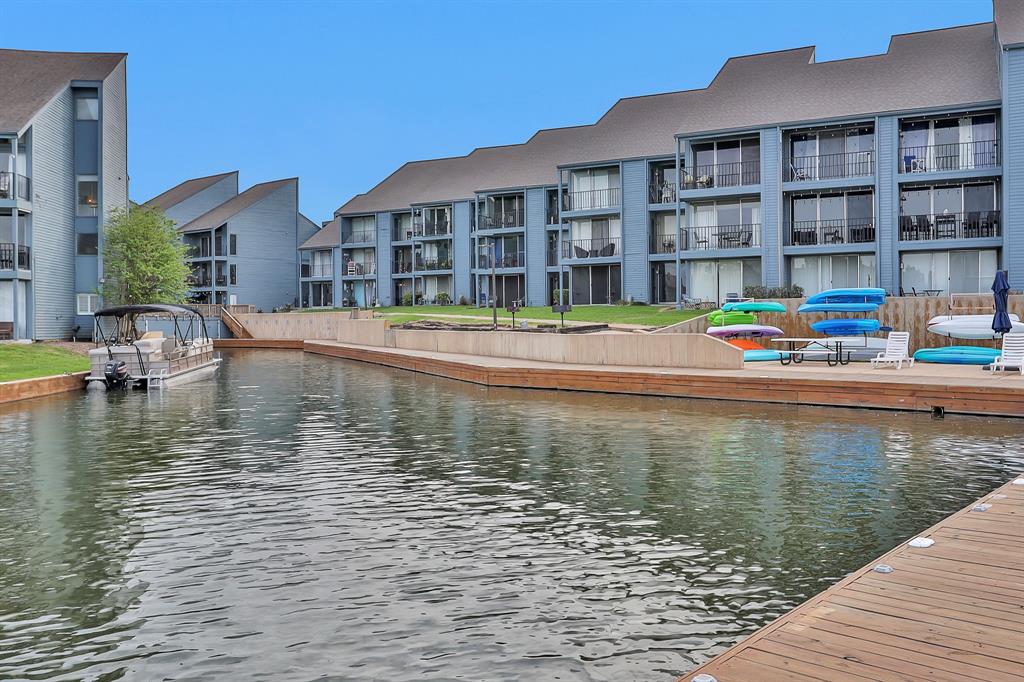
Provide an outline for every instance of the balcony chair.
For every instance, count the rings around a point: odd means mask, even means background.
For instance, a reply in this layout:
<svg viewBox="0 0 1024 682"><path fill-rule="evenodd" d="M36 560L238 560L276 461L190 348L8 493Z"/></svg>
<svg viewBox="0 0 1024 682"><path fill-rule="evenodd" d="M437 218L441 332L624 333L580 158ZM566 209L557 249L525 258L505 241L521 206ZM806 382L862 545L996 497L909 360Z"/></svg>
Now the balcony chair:
<svg viewBox="0 0 1024 682"><path fill-rule="evenodd" d="M791 169L791 177L792 181L806 181L811 179L810 173L805 168L797 168L791 161L790 165Z"/></svg>
<svg viewBox="0 0 1024 682"><path fill-rule="evenodd" d="M615 243L609 243L601 249L598 253L598 257L609 257L615 254Z"/></svg>
<svg viewBox="0 0 1024 682"><path fill-rule="evenodd" d="M573 248L574 258L586 258L590 257L590 252L582 247L574 245Z"/></svg>

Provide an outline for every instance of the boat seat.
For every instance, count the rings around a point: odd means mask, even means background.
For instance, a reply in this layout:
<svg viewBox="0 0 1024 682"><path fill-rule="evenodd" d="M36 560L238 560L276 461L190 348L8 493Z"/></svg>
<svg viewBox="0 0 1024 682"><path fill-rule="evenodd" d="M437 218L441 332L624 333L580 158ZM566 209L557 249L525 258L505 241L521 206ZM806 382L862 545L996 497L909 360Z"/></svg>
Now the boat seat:
<svg viewBox="0 0 1024 682"><path fill-rule="evenodd" d="M141 340L154 339L161 339L165 336L162 331L156 330L158 331L149 331L142 335Z"/></svg>

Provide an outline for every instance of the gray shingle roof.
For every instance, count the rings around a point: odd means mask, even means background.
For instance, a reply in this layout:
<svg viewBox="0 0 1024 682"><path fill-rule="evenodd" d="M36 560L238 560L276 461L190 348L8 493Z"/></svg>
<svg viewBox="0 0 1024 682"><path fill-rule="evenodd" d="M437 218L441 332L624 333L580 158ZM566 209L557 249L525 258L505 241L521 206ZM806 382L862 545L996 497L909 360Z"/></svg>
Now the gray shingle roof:
<svg viewBox="0 0 1024 682"><path fill-rule="evenodd" d="M1000 42L1004 45L1018 45L1024 43L1024 3L1019 0L994 0L994 16Z"/></svg>
<svg viewBox="0 0 1024 682"><path fill-rule="evenodd" d="M123 53L88 53L52 52L0 49L0 109L0 132L19 133L31 120L34 115L57 94L69 86L71 80L100 81L107 77L111 72L127 55Z"/></svg>
<svg viewBox="0 0 1024 682"><path fill-rule="evenodd" d="M328 248L340 246L340 218L336 218L324 226L298 248L302 249L323 248Z"/></svg>
<svg viewBox="0 0 1024 682"><path fill-rule="evenodd" d="M620 99L595 125L542 130L522 144L481 148L463 156L406 163L374 188L349 200L337 212L341 214L367 213L402 208L418 203L471 198L476 190L554 184L558 165L674 154L674 136L855 115L993 101L1000 98L992 22L892 37L887 54L815 64L813 46L729 59L708 88Z"/></svg>
<svg viewBox="0 0 1024 682"><path fill-rule="evenodd" d="M238 170L229 172L187 180L169 189L157 196L145 202L143 206L151 208L158 207L167 210L201 191L210 187L225 178L238 174Z"/></svg>
<svg viewBox="0 0 1024 682"><path fill-rule="evenodd" d="M243 210L257 203L279 189L288 185L297 183L297 178L290 178L258 184L253 186L229 200L194 219L185 225L180 227L179 231L185 233L207 231L218 227Z"/></svg>

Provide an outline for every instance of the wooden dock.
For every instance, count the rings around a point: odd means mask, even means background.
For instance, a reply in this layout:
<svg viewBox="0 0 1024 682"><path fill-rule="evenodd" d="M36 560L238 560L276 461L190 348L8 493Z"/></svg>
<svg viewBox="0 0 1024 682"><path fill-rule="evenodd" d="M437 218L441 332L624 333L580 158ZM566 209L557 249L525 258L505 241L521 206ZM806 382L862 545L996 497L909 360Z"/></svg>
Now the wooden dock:
<svg viewBox="0 0 1024 682"><path fill-rule="evenodd" d="M932 547L911 547L906 542L683 677L680 682L842 682L931 680L949 682L1020 682L1024 677L1024 477L1009 483L917 536L934 540ZM874 569L881 564L894 569L882 574Z"/></svg>
<svg viewBox="0 0 1024 682"><path fill-rule="evenodd" d="M993 376L979 367L917 364L913 369L872 369L864 363L827 369L821 362L783 368L777 363L749 363L745 368L732 370L661 367L640 367L573 364L350 344L333 341L306 341L303 348L308 352L361 361L495 387L569 390L655 396L781 403L796 405L853 407L1017 417L1024 417L1024 377L1012 372Z"/></svg>

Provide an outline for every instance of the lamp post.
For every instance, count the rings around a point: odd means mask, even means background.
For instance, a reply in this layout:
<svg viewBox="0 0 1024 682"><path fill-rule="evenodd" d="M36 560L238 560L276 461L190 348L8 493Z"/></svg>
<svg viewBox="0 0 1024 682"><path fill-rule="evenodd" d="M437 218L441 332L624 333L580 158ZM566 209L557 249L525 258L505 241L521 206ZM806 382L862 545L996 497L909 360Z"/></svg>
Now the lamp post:
<svg viewBox="0 0 1024 682"><path fill-rule="evenodd" d="M496 290L496 237L492 235L490 245L491 274L490 301L492 309L492 322L493 330L497 331L497 303L495 294Z"/></svg>

